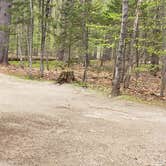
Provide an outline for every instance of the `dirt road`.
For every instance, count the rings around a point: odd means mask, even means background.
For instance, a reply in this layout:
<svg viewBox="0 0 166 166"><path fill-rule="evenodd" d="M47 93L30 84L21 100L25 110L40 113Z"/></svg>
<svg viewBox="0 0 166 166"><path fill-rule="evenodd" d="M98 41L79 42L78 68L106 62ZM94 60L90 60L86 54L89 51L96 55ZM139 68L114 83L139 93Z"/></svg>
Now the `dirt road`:
<svg viewBox="0 0 166 166"><path fill-rule="evenodd" d="M166 109L152 106L148 106L120 100L112 100L90 91L69 85L58 86L47 82L27 81L0 74L0 166L166 166Z"/></svg>

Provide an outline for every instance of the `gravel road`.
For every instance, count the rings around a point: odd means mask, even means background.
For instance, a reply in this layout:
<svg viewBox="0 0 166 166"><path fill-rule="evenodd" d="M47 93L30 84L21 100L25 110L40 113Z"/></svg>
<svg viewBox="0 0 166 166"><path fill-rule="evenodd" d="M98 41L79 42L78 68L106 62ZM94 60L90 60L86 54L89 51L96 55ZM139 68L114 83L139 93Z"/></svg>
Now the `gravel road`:
<svg viewBox="0 0 166 166"><path fill-rule="evenodd" d="M60 86L49 82L42 82L23 80L13 77L0 74L0 166L166 166L166 108L162 108L155 106L145 105L123 100L107 98L95 92L70 85L64 85Z"/></svg>

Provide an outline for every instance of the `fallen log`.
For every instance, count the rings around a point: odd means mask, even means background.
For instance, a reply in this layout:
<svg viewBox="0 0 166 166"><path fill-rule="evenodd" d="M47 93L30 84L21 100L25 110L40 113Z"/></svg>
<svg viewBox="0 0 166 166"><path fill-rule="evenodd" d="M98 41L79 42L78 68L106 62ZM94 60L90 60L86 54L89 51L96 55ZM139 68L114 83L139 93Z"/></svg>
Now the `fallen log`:
<svg viewBox="0 0 166 166"><path fill-rule="evenodd" d="M20 61L20 59L16 57L9 57L8 60L11 61ZM48 61L56 61L57 59L58 58L50 57L49 56ZM32 57L32 60L35 61L40 61L40 57ZM29 60L28 59L28 57L24 57L26 56L22 57L23 61ZM44 56L43 60L46 61L46 59Z"/></svg>

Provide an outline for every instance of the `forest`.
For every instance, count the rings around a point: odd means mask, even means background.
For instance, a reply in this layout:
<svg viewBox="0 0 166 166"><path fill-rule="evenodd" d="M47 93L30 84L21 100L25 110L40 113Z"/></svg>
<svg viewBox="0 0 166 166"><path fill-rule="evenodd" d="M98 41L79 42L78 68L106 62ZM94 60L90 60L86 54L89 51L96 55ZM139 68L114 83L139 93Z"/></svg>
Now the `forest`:
<svg viewBox="0 0 166 166"><path fill-rule="evenodd" d="M147 100L159 99L160 100L165 100L166 72L166 19L165 0L79 0L29 0L25 1L19 0L2 0L0 3L0 61L1 65L0 70L7 73L31 78L53 80L57 80L61 83L75 81L79 84L86 87L93 87L105 91L112 96L118 96L122 94L134 95Z"/></svg>
<svg viewBox="0 0 166 166"><path fill-rule="evenodd" d="M0 0L0 166L166 166L166 0Z"/></svg>

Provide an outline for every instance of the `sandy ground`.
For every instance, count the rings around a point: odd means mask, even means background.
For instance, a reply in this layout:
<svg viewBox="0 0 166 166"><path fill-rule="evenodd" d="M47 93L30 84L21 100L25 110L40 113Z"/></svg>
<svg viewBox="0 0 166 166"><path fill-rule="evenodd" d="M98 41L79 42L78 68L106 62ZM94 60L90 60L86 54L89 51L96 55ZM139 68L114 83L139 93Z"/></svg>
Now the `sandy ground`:
<svg viewBox="0 0 166 166"><path fill-rule="evenodd" d="M0 74L0 166L166 166L166 108L143 105L127 101L109 99L89 90L84 89L68 85L59 86L52 83L32 81L27 81Z"/></svg>

